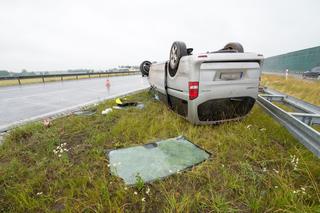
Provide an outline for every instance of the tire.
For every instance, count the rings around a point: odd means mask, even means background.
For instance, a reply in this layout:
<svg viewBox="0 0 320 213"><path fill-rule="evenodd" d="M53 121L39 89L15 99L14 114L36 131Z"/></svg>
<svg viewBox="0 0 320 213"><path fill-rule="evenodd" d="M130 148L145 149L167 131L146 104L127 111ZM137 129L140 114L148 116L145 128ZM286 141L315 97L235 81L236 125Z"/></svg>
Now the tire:
<svg viewBox="0 0 320 213"><path fill-rule="evenodd" d="M152 63L149 61L143 61L140 66L140 72L142 73L142 77L150 75L149 74L150 67Z"/></svg>
<svg viewBox="0 0 320 213"><path fill-rule="evenodd" d="M185 43L180 41L175 41L172 45L170 50L169 61L169 73L171 77L175 76L176 73L179 66L180 59L184 56L188 55L188 53L187 48Z"/></svg>
<svg viewBox="0 0 320 213"><path fill-rule="evenodd" d="M236 50L238 52L242 53L244 52L244 48L243 47L240 43L235 42L231 42L226 45L225 46L223 49L224 50Z"/></svg>

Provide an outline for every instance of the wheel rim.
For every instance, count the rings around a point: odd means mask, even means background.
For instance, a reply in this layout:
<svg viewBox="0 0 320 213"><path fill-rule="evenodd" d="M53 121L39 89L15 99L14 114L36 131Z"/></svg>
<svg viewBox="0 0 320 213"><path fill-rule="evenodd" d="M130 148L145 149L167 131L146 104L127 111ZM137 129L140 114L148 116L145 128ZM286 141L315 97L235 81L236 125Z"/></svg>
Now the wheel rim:
<svg viewBox="0 0 320 213"><path fill-rule="evenodd" d="M176 45L173 45L171 49L170 56L170 63L171 67L175 67L178 61L177 51L178 49Z"/></svg>

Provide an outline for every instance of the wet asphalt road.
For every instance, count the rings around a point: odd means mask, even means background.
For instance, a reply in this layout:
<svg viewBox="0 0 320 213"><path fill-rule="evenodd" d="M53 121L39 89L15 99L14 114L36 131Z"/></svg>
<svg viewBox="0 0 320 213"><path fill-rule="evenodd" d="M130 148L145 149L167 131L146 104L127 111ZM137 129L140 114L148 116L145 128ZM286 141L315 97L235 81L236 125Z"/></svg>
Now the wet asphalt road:
<svg viewBox="0 0 320 213"><path fill-rule="evenodd" d="M109 77L110 85L109 89L106 85L106 78L97 78L67 81L63 81L40 84L35 84L18 86L0 87L0 132L4 131L13 126L18 124L51 116L71 110L73 110L81 106L98 102L103 100L150 87L147 80L139 75L132 75L130 76Z"/></svg>

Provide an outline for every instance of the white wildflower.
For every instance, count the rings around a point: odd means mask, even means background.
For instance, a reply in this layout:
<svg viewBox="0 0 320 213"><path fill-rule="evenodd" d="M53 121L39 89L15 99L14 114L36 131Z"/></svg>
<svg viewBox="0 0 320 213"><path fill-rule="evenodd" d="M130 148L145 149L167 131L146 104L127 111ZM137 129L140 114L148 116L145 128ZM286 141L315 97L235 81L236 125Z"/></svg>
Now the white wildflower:
<svg viewBox="0 0 320 213"><path fill-rule="evenodd" d="M126 188L125 186L124 190L128 190L127 186Z"/></svg>
<svg viewBox="0 0 320 213"><path fill-rule="evenodd" d="M276 184L275 188L277 189L278 187Z"/></svg>
<svg viewBox="0 0 320 213"><path fill-rule="evenodd" d="M261 128L260 131L266 131L266 128Z"/></svg>
<svg viewBox="0 0 320 213"><path fill-rule="evenodd" d="M42 195L43 193L44 192L39 192L35 195Z"/></svg>
<svg viewBox="0 0 320 213"><path fill-rule="evenodd" d="M290 161L292 165L294 170L297 170L298 165L299 161L299 157L298 159L295 155L290 155L291 161Z"/></svg>
<svg viewBox="0 0 320 213"><path fill-rule="evenodd" d="M59 159L62 155L60 154L58 155Z"/></svg>
<svg viewBox="0 0 320 213"><path fill-rule="evenodd" d="M250 124L245 128L249 129L253 126Z"/></svg>
<svg viewBox="0 0 320 213"><path fill-rule="evenodd" d="M140 200L143 202L145 202L145 197L144 197Z"/></svg>
<svg viewBox="0 0 320 213"><path fill-rule="evenodd" d="M134 195L138 195L138 194L135 190Z"/></svg>
<svg viewBox="0 0 320 213"><path fill-rule="evenodd" d="M293 191L294 194L300 194L298 193L306 194L304 186L303 188L302 186L300 191L300 189L296 190Z"/></svg>
<svg viewBox="0 0 320 213"><path fill-rule="evenodd" d="M150 193L150 189L149 186L146 190L146 194L149 194Z"/></svg>
<svg viewBox="0 0 320 213"><path fill-rule="evenodd" d="M273 170L274 172L278 174L280 172L278 170L274 169Z"/></svg>
<svg viewBox="0 0 320 213"><path fill-rule="evenodd" d="M226 166L223 164L221 164L221 167L224 168Z"/></svg>
<svg viewBox="0 0 320 213"><path fill-rule="evenodd" d="M110 167L110 164L108 164L107 167Z"/></svg>
<svg viewBox="0 0 320 213"><path fill-rule="evenodd" d="M267 172L267 169L264 167L262 171L265 172Z"/></svg>

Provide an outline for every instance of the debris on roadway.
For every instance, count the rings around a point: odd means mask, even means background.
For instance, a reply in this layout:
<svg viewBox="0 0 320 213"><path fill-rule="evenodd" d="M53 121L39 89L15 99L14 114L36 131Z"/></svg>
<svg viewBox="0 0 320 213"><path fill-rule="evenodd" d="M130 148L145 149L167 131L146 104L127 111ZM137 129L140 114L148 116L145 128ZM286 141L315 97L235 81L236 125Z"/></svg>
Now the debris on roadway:
<svg viewBox="0 0 320 213"><path fill-rule="evenodd" d="M112 108L107 108L100 113L103 115L107 114L111 112L112 112Z"/></svg>
<svg viewBox="0 0 320 213"><path fill-rule="evenodd" d="M128 101L125 99L118 98L116 99L116 103L117 105L112 107L115 109L123 109L129 107L134 107L139 109L143 109L144 108L144 104L142 103L137 102L133 101Z"/></svg>
<svg viewBox="0 0 320 213"><path fill-rule="evenodd" d="M43 125L48 128L49 127L51 126L51 120L48 118L43 120Z"/></svg>

